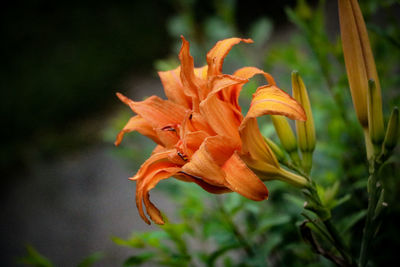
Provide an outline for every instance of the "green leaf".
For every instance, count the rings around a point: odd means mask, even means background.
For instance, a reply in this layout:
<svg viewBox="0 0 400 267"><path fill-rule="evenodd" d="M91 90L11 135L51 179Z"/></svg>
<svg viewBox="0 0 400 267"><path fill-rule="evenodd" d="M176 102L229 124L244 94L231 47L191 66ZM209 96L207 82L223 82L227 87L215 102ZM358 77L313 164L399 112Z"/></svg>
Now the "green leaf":
<svg viewBox="0 0 400 267"><path fill-rule="evenodd" d="M143 248L145 247L145 243L141 239L137 238L134 238L127 240L122 239L118 237L111 237L112 241L116 244L122 246L126 246L136 248Z"/></svg>
<svg viewBox="0 0 400 267"><path fill-rule="evenodd" d="M49 259L48 259L37 251L34 247L30 245L26 245L27 254L26 256L19 259L19 262L25 264L32 266L39 267L52 267L54 266Z"/></svg>
<svg viewBox="0 0 400 267"><path fill-rule="evenodd" d="M349 216L347 216L343 219L341 220L339 230L340 228L342 232L346 232L350 230L354 225L366 216L367 212L367 210L362 210L360 211L355 213Z"/></svg>
<svg viewBox="0 0 400 267"><path fill-rule="evenodd" d="M155 255L154 253L148 252L149 253L145 253L134 256L129 257L123 264L124 267L135 266L141 265L142 264L152 259Z"/></svg>
<svg viewBox="0 0 400 267"><path fill-rule="evenodd" d="M92 254L85 258L82 262L78 264L78 267L89 267L93 265L95 263L100 260L104 257L104 254L100 252L96 252Z"/></svg>
<svg viewBox="0 0 400 267"><path fill-rule="evenodd" d="M221 256L225 254L227 252L233 249L236 249L241 247L241 245L237 243L232 243L234 244L229 244L221 247L217 250L212 253L208 258L206 262L207 264L207 266L214 266L215 261Z"/></svg>

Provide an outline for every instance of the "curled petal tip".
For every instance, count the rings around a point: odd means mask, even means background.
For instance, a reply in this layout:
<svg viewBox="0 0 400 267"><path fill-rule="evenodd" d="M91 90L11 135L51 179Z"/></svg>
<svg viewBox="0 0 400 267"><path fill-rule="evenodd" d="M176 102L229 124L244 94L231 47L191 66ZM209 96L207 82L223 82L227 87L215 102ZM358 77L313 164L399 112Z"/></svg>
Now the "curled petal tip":
<svg viewBox="0 0 400 267"><path fill-rule="evenodd" d="M131 100L129 98L122 94L118 92L117 91L116 95L123 103L128 104Z"/></svg>

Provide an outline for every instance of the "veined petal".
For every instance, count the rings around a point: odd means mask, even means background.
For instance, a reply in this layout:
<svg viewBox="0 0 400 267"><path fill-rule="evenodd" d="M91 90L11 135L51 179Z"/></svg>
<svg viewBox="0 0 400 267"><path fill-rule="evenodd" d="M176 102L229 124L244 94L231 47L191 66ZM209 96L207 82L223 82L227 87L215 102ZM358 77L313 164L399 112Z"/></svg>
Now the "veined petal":
<svg viewBox="0 0 400 267"><path fill-rule="evenodd" d="M185 94L183 85L182 84L180 77L181 68L180 66L175 69L170 71L162 71L158 72L160 78L163 85L165 94L169 100L173 102L183 106L187 108L191 108L191 98L187 95Z"/></svg>
<svg viewBox="0 0 400 267"><path fill-rule="evenodd" d="M168 162L161 162L157 164L156 168L146 176L142 179L137 181L136 188L136 202L138 209L139 213L142 218L146 223L150 224L150 222L145 215L143 209L142 203L144 202L147 212L150 217L155 223L160 224L164 224L160 211L151 202L149 198L149 191L155 187L157 183L164 179L168 178L174 175L180 171L180 168L176 167L172 164Z"/></svg>
<svg viewBox="0 0 400 267"><path fill-rule="evenodd" d="M238 133L238 129L240 122L237 117L235 112L230 104L223 101L217 98L217 94L209 97L200 104L200 110L201 114L205 117L209 124L215 132L219 135L231 138L233 143L234 143L239 147L241 142L240 137Z"/></svg>
<svg viewBox="0 0 400 267"><path fill-rule="evenodd" d="M199 177L194 176L181 171L179 174L181 175L175 175L174 177L181 180L181 179L182 175L184 177L182 180L187 181L194 182L205 190L210 193L217 194L221 194L225 193L232 192L230 189L224 186L218 186L212 185L204 181Z"/></svg>
<svg viewBox="0 0 400 267"><path fill-rule="evenodd" d="M152 96L143 101L137 102L133 101L125 96L117 92L117 95L121 101L128 105L132 110L143 118L155 128L161 128L167 125L176 124L180 124L184 117L186 113L186 109L182 106L172 102L168 100L164 100L156 96Z"/></svg>
<svg viewBox="0 0 400 267"><path fill-rule="evenodd" d="M153 171L158 168L156 164L166 162L170 163L168 159L169 154L173 151L173 149L165 150L158 152L160 150L156 148L160 147L158 145L153 151L153 153L141 166L139 170L134 177L128 178L131 180L139 180L146 176Z"/></svg>
<svg viewBox="0 0 400 267"><path fill-rule="evenodd" d="M160 141L156 133L151 125L144 119L138 115L137 116L131 117L127 124L124 127L118 134L115 143L117 147L121 142L125 133L128 133L133 131L137 131L141 134L148 137L160 145Z"/></svg>
<svg viewBox="0 0 400 267"><path fill-rule="evenodd" d="M244 67L242 68L237 70L233 75L234 76L240 77L245 79L249 79L258 74L260 74L264 76L267 81L269 85L274 85L276 84L274 79L273 78L270 74L263 71L255 67Z"/></svg>
<svg viewBox="0 0 400 267"><path fill-rule="evenodd" d="M221 169L221 165L231 156L235 149L236 148L231 146L228 138L220 136L213 136L205 139L205 140L198 150L194 153L190 161L182 167L182 171L186 173L197 177L201 177L205 181L210 184L217 186L223 187L225 184L225 174Z"/></svg>
<svg viewBox="0 0 400 267"><path fill-rule="evenodd" d="M236 192L248 198L257 201L265 200L268 196L268 192L267 188L263 182L251 171L241 159L236 152L231 156L231 158L221 167L225 172L226 176L225 178L229 185L228 186L231 190Z"/></svg>
<svg viewBox="0 0 400 267"><path fill-rule="evenodd" d="M271 85L275 85L275 82L273 78L270 74L263 71L255 67L244 67L234 72L233 76L242 78L243 79L247 79L247 80L258 74L263 75L270 86ZM243 86L244 86L244 83L240 84L238 84L234 85L223 91L223 98L225 102L230 102L240 113L241 109L241 108L239 104L239 96Z"/></svg>
<svg viewBox="0 0 400 267"><path fill-rule="evenodd" d="M248 79L239 77L232 75L223 74L219 75L216 75L209 79L208 83L208 87L209 87L211 91L208 95L208 97L210 97L214 94L219 93L220 99L226 102L230 102L231 96L231 91L234 86L243 86L247 81L248 83Z"/></svg>
<svg viewBox="0 0 400 267"><path fill-rule="evenodd" d="M256 161L266 162L270 165L276 168L280 168L278 162L275 156L265 141L259 129L256 117L247 119L245 124L242 124L239 130L242 141L242 147L241 154L246 156L246 154L251 161L249 165L254 165Z"/></svg>
<svg viewBox="0 0 400 267"><path fill-rule="evenodd" d="M184 91L186 95L190 96L192 99L192 107L195 111L198 108L199 98L201 95L202 88L206 83L195 75L193 58L190 54L189 50L190 46L188 41L181 35L182 42L182 46L179 54L179 58L181 62L181 70L180 75L181 81L184 87Z"/></svg>
<svg viewBox="0 0 400 267"><path fill-rule="evenodd" d="M224 60L224 59L232 48L235 45L242 41L246 43L253 43L252 39L230 38L217 42L217 44L208 52L207 56L208 70L208 77L211 77L222 73L222 68Z"/></svg>
<svg viewBox="0 0 400 267"><path fill-rule="evenodd" d="M201 79L203 80L207 80L208 66L209 65L205 65L205 66L197 68L194 69L195 75Z"/></svg>
<svg viewBox="0 0 400 267"><path fill-rule="evenodd" d="M205 139L210 135L203 131L196 131L194 132L190 132L186 134L182 140L182 149L186 155L190 158L191 158L193 154L197 151Z"/></svg>
<svg viewBox="0 0 400 267"><path fill-rule="evenodd" d="M165 148L169 149L175 146L178 141L179 141L179 137L178 133L179 129L177 129L171 128L167 126L168 127L158 128L157 127L156 131L159 141L160 139L160 144L162 144Z"/></svg>
<svg viewBox="0 0 400 267"><path fill-rule="evenodd" d="M273 85L266 85L258 88L256 92L254 93L250 108L243 122L241 123L245 123L246 119L258 117L264 115L283 115L291 119L306 121L306 115L304 110L301 105L288 94L283 91L277 87Z"/></svg>

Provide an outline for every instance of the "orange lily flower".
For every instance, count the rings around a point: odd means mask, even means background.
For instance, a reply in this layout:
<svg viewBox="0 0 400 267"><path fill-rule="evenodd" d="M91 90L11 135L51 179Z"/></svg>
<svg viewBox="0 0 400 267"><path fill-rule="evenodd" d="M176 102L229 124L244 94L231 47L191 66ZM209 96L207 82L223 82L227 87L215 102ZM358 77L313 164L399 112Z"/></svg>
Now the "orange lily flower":
<svg viewBox="0 0 400 267"><path fill-rule="evenodd" d="M182 47L179 54L181 66L173 70L159 73L168 100L164 100L156 96L152 96L141 102L135 102L119 93L117 95L121 101L128 105L137 115L131 118L118 135L115 144L119 145L125 133L136 131L150 138L158 144L150 157L140 168L136 175L130 179L136 181L136 202L140 215L146 223L151 224L143 209L143 202L150 218L157 224L164 224L161 213L149 199L149 192L159 181L171 177L188 182L194 182L209 192L217 194L234 191L252 200L259 201L268 198L268 189L261 180L280 179L298 186L304 186L307 180L280 168L278 162L260 133L256 118L268 114L284 115L292 119L306 120L306 116L302 107L290 96L278 88L270 75L254 67L245 67L238 70L232 75L222 74L222 67L224 59L233 46L240 42L253 43L250 39L232 38L220 41L207 53L207 66L194 68L193 59L189 52L189 43L182 37ZM264 75L269 85L259 87L255 93L248 114L244 118L237 100L242 87L255 74Z"/></svg>

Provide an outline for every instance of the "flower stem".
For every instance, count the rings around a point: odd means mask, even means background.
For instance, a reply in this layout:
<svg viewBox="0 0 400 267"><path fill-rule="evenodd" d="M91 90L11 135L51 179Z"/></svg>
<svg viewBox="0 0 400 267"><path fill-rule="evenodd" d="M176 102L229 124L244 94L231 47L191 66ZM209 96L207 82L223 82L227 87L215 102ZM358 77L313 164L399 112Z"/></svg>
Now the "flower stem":
<svg viewBox="0 0 400 267"><path fill-rule="evenodd" d="M364 227L360 253L359 260L359 267L365 267L368 261L367 255L373 238L375 234L378 223L376 216L376 210L382 189L379 182L379 178L378 173L382 164L373 159L370 162L370 169L369 167L370 175L368 181L367 187L368 193L368 206L366 222Z"/></svg>
<svg viewBox="0 0 400 267"><path fill-rule="evenodd" d="M342 257L344 266L354 266L354 262L352 257L345 243L336 229L331 220L330 209L324 206L317 192L315 183L311 180L305 191L303 191L305 196L307 200L307 204L305 208L311 211L318 216L318 217L322 222L325 227L331 238L329 240L332 246L336 248L336 249ZM327 257L328 259L332 260L331 258ZM328 255L330 253L325 253Z"/></svg>

